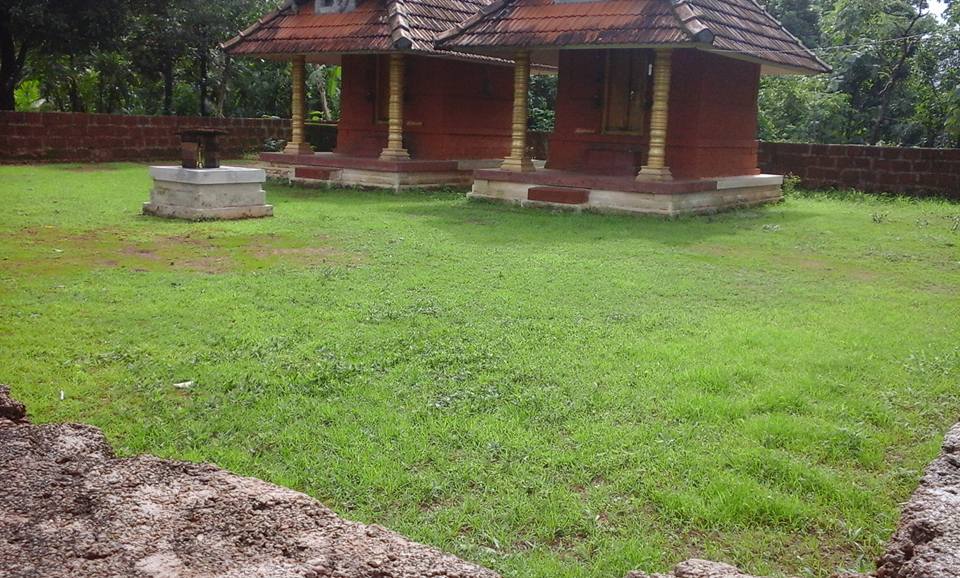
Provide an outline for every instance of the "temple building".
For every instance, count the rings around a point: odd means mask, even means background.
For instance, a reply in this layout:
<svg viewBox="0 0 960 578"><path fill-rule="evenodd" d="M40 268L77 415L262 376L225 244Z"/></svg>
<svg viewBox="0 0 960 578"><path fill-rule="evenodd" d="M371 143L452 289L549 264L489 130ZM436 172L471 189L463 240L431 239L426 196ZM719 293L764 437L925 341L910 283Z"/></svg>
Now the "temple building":
<svg viewBox="0 0 960 578"><path fill-rule="evenodd" d="M283 153L264 153L260 156L270 175L305 183L316 182L395 189L449 185L469 186L474 168L497 167L510 150L514 68L510 60L435 49L435 36L479 12L485 0L288 0L281 9L269 14L222 46L231 55L291 61L292 65L292 137ZM314 153L305 139L305 72L307 62L342 65L341 114L334 153Z"/></svg>
<svg viewBox="0 0 960 578"><path fill-rule="evenodd" d="M757 166L757 100L761 74L817 74L830 69L753 0L491 0L291 0L282 10L268 16L224 46L230 53L292 59L294 84L293 139L284 154L263 154L263 159L289 175L340 183L393 187L472 182L472 197L531 205L672 215L707 212L780 200L782 176L761 174ZM312 154L303 141L303 62L343 63L342 117L335 154ZM528 83L532 67L551 67L558 75L556 118L545 165L531 160L527 141Z"/></svg>
<svg viewBox="0 0 960 578"><path fill-rule="evenodd" d="M782 176L761 174L757 166L757 128L759 80L762 74L815 74L830 69L753 0L497 0L471 18L440 35L439 48L510 57L517 63L512 153L498 169L476 170L472 196L530 204L568 205L605 210L667 214L701 213L781 199ZM537 170L524 155L527 68L531 61L558 66L556 121L545 169Z"/></svg>

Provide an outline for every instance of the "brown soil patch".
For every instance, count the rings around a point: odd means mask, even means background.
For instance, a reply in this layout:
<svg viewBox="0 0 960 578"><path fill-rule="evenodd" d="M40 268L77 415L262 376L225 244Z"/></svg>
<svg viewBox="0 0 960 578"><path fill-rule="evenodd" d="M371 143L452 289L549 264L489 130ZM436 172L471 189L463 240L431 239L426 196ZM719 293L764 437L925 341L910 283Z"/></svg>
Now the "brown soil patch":
<svg viewBox="0 0 960 578"><path fill-rule="evenodd" d="M213 274L281 265L310 266L359 263L359 257L341 252L326 238L312 238L307 246L293 246L290 240L271 233L241 237L212 234L207 231L192 234L163 236L145 240L132 240L133 233L115 229L99 229L77 232L67 231L53 227L33 227L0 235L0 240L17 248L20 254L6 262L13 269L31 273L60 272L69 268L123 268L139 271L181 270Z"/></svg>
<svg viewBox="0 0 960 578"><path fill-rule="evenodd" d="M881 274L871 270L856 268L845 266L841 268L836 264L824 259L787 253L772 255L768 252L757 250L747 247L734 247L722 245L702 245L693 248L698 253L718 257L724 257L745 258L772 265L783 266L792 269L830 273L846 277L858 281L871 282L881 278Z"/></svg>
<svg viewBox="0 0 960 578"><path fill-rule="evenodd" d="M344 255L330 246L323 247L311 246L309 247L258 247L249 249L251 255L258 259L270 261L285 261L292 262L302 265L316 265L325 264L343 259Z"/></svg>
<svg viewBox="0 0 960 578"><path fill-rule="evenodd" d="M376 526L345 520L307 495L251 478L240 477L211 465L164 460L149 456L118 459L99 429L79 424L30 425L23 417L23 408L0 386L0 529L0 557L3 576L115 578L131 576L193 578L216 576L275 578L353 577L358 578L411 577L462 578L499 578L498 574Z"/></svg>
<svg viewBox="0 0 960 578"><path fill-rule="evenodd" d="M82 165L63 167L61 170L78 173L84 173L101 172L114 171L118 170L116 166L110 165L86 164Z"/></svg>

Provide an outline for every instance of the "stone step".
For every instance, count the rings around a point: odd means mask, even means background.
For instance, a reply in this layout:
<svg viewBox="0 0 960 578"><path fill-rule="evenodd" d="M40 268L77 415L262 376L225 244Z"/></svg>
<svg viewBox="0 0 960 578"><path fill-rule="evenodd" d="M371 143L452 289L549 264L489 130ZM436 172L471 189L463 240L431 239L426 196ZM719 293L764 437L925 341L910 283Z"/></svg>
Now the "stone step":
<svg viewBox="0 0 960 578"><path fill-rule="evenodd" d="M563 187L538 186L530 188L527 193L528 200L542 202L575 205L580 205L588 203L590 191L586 189Z"/></svg>
<svg viewBox="0 0 960 578"><path fill-rule="evenodd" d="M330 180L334 171L332 169L328 169L317 167L305 167L299 166L295 168L295 178L300 178L320 180Z"/></svg>

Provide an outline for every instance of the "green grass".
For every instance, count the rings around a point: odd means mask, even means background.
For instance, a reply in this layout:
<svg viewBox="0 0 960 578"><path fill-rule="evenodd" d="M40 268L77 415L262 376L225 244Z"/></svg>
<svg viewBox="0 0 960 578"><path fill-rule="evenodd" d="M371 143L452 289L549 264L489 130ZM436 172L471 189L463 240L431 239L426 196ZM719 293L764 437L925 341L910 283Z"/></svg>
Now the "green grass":
<svg viewBox="0 0 960 578"><path fill-rule="evenodd" d="M150 183L144 167L0 167L0 382L10 383L38 422L77 420L101 426L123 456L147 452L170 458L205 461L307 492L349 518L378 523L514 577L618 577L630 569L662 570L691 555L721 559L750 571L822 576L841 568L870 568L897 521L899 503L910 494L948 426L960 417L960 206L946 202L798 195L777 206L680 220L544 212L470 202L460 193L387 193L268 187L276 218L236 222L185 223L139 216ZM187 391L171 385L189 379L197 384Z"/></svg>

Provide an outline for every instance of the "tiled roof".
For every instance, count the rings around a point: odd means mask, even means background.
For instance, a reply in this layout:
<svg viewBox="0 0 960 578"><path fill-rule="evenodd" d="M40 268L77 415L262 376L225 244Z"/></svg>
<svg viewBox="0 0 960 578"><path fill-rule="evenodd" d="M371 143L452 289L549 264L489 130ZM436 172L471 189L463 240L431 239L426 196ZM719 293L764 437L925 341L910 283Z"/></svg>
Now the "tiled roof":
<svg viewBox="0 0 960 578"><path fill-rule="evenodd" d="M349 11L315 14L312 1L289 0L282 8L263 17L255 24L223 44L224 49L235 55L268 55L355 52L360 51L388 51L398 49L442 53L434 48L434 41L437 34L469 18L485 6L489 0L358 0L355 8ZM464 57L463 53L456 53L456 57Z"/></svg>
<svg viewBox="0 0 960 578"><path fill-rule="evenodd" d="M659 0L610 0L594 2L555 3L551 0L516 0L511 2L499 2L464 24L462 30L449 32L442 37L441 45L453 47L547 47L573 45L647 43L676 43L689 41L688 34L674 15L668 4Z"/></svg>
<svg viewBox="0 0 960 578"><path fill-rule="evenodd" d="M831 70L753 0L605 0L556 3L552 0L496 0L471 18L439 36L438 47L451 49L542 48L566 46L595 46L633 44L654 45L678 45L689 44L701 49L754 59L783 70L813 72L825 72Z"/></svg>

